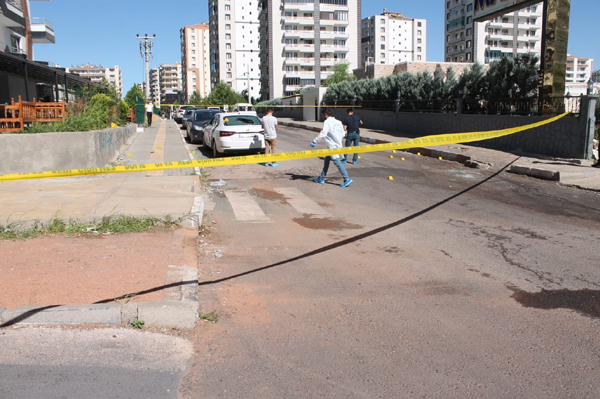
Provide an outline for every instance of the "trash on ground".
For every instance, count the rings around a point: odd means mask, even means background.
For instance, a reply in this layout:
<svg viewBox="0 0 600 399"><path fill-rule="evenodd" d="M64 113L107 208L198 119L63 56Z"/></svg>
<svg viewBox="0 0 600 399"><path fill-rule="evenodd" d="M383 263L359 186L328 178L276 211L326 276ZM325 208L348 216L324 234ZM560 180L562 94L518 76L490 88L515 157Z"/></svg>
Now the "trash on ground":
<svg viewBox="0 0 600 399"><path fill-rule="evenodd" d="M226 181L225 181L221 179L218 181L212 182L211 181L210 186L222 186L226 185Z"/></svg>

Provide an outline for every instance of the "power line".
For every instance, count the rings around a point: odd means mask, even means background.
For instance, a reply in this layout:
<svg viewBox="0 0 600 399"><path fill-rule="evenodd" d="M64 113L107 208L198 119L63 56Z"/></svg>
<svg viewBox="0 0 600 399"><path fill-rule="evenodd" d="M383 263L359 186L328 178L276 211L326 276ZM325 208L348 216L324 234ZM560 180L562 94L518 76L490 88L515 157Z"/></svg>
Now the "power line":
<svg viewBox="0 0 600 399"><path fill-rule="evenodd" d="M138 34L136 35L140 42L140 54L145 61L145 89L146 99L150 99L149 76L149 63L152 57L153 57L152 53L153 43L151 40L156 38L156 35L149 36L146 34L142 37Z"/></svg>

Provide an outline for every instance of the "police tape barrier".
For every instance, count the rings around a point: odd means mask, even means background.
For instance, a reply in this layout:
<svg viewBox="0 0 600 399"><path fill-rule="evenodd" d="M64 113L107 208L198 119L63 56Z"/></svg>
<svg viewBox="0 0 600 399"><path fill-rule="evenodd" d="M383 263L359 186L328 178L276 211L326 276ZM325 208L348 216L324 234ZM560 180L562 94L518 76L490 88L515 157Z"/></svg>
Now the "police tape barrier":
<svg viewBox="0 0 600 399"><path fill-rule="evenodd" d="M312 150L262 155L224 157L200 160L131 165L106 167L34 172L0 175L0 181L5 181L61 177L91 175L121 173L202 167L208 167L275 162L354 153L358 150L355 146L336 149ZM486 140L505 136L524 131L552 123L568 114L568 112L536 123L517 127L491 131L433 135L412 139L400 142L361 146L359 150L362 153L390 150L401 150L424 146L432 146L463 143Z"/></svg>

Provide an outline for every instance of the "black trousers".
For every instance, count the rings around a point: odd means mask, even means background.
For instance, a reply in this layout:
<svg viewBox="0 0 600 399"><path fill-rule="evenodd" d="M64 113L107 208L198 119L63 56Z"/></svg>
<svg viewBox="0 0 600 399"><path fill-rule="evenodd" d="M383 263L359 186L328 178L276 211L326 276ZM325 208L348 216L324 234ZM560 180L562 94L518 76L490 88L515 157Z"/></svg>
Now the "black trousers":
<svg viewBox="0 0 600 399"><path fill-rule="evenodd" d="M152 117L153 113L151 112L147 112L148 126L151 126L152 122Z"/></svg>

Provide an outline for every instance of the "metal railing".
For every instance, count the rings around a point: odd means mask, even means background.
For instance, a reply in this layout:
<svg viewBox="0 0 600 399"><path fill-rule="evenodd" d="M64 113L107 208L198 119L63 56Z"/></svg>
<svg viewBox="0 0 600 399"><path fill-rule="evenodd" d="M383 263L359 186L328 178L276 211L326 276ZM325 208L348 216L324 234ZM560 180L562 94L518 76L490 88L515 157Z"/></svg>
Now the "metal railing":
<svg viewBox="0 0 600 399"><path fill-rule="evenodd" d="M7 3L12 5L14 7L22 11L22 9L21 5L20 0L6 0Z"/></svg>
<svg viewBox="0 0 600 399"><path fill-rule="evenodd" d="M53 25L50 21L45 18L37 17L30 17L29 20L31 25L44 25L51 30L54 31Z"/></svg>

